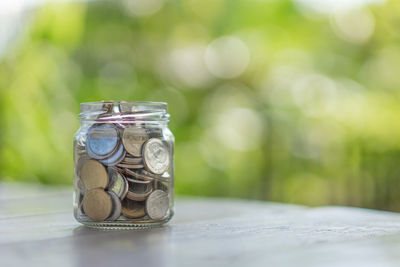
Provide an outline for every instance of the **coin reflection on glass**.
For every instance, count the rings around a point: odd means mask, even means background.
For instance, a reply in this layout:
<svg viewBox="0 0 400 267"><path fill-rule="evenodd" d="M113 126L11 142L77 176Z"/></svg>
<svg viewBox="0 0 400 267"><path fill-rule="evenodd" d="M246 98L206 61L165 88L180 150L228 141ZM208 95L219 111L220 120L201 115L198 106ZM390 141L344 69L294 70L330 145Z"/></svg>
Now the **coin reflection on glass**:
<svg viewBox="0 0 400 267"><path fill-rule="evenodd" d="M132 218L140 218L144 216L145 216L145 203L142 201L135 201L125 198L122 202L122 213L125 217Z"/></svg>
<svg viewBox="0 0 400 267"><path fill-rule="evenodd" d="M102 221L109 217L111 213L112 209L112 200L110 195L102 189L96 188L87 191L84 196L82 201L83 209L84 213L90 218L95 221Z"/></svg>
<svg viewBox="0 0 400 267"><path fill-rule="evenodd" d="M134 156L139 157L141 156L142 146L144 142L148 139L147 131L143 128L135 127L127 127L129 128L125 128L123 133L122 140L125 148L128 152L129 153Z"/></svg>
<svg viewBox="0 0 400 267"><path fill-rule="evenodd" d="M145 143L143 147L143 159L146 169L155 174L161 174L165 172L169 167L169 153L167 148L160 139L152 138Z"/></svg>
<svg viewBox="0 0 400 267"><path fill-rule="evenodd" d="M80 170L80 177L83 183L87 189L100 188L106 188L108 184L109 181L107 172L104 166L99 162L95 160L87 160L82 166Z"/></svg>
<svg viewBox="0 0 400 267"><path fill-rule="evenodd" d="M145 208L147 215L152 219L156 220L164 218L169 208L169 201L167 193L161 190L154 190L149 196L146 201Z"/></svg>

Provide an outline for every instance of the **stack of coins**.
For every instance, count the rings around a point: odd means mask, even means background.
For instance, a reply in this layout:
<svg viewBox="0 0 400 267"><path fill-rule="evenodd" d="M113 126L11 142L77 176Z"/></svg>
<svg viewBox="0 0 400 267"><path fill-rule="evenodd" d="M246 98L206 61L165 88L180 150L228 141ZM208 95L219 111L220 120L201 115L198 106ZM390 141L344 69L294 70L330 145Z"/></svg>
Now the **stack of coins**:
<svg viewBox="0 0 400 267"><path fill-rule="evenodd" d="M97 222L106 221L127 220L145 222L153 222L162 220L168 216L170 206L169 189L170 181L169 172L172 152L170 146L163 138L161 129L146 128L134 123L98 123L92 125L87 131L86 139L84 143L77 144L75 150L79 151L75 166L78 179L76 184L80 194L78 201L79 210L83 218Z"/></svg>

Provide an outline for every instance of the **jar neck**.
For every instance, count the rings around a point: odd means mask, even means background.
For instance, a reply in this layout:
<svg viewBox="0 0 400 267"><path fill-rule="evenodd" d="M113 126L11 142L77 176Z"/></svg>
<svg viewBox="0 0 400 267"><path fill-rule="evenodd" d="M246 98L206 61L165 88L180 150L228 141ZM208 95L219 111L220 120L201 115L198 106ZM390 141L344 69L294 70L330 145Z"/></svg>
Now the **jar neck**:
<svg viewBox="0 0 400 267"><path fill-rule="evenodd" d="M145 102L123 101L101 101L99 102L90 102L81 104L81 112L79 116L81 123L108 123L131 124L144 124L166 126L169 121L169 115L167 112L167 104L162 102Z"/></svg>

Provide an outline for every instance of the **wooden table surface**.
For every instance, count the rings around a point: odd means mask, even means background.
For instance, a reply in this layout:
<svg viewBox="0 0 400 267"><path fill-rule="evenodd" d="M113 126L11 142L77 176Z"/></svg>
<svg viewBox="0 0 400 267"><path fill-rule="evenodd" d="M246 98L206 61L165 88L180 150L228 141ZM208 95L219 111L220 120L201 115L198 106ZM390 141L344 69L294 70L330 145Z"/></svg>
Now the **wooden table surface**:
<svg viewBox="0 0 400 267"><path fill-rule="evenodd" d="M176 201L176 216L166 227L143 230L121 230L105 231L86 228L75 221L72 215L72 188L55 188L36 185L0 183L0 266L52 266L56 267L67 266L190 266L364 266L400 266L400 214L355 208L337 207L324 207L312 208L294 205L232 199L214 199L178 197Z"/></svg>

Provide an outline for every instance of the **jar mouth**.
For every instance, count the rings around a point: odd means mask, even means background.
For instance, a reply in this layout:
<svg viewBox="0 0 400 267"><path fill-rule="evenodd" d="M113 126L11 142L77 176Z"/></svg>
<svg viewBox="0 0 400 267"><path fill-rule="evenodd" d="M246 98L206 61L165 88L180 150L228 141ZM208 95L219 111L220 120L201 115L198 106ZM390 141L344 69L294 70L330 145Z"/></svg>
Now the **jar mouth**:
<svg viewBox="0 0 400 267"><path fill-rule="evenodd" d="M167 102L135 101L99 101L97 102L85 102L80 104L81 113L79 115L80 120L83 121L107 123L168 123L169 119L169 115L167 112Z"/></svg>

